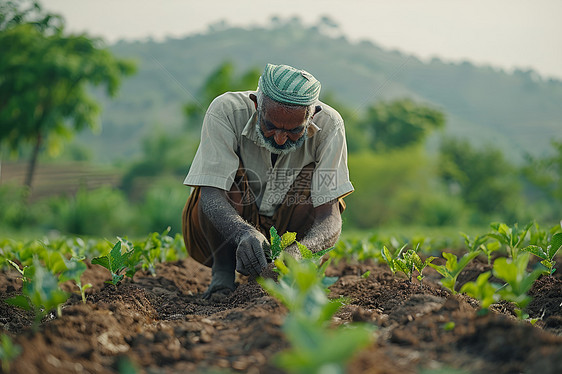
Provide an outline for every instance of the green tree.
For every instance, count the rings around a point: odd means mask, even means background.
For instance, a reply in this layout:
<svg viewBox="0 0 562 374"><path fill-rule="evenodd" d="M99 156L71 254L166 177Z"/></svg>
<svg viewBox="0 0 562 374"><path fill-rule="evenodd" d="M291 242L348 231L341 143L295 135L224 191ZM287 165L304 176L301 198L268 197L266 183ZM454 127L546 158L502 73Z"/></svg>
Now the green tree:
<svg viewBox="0 0 562 374"><path fill-rule="evenodd" d="M184 105L184 112L186 119L186 125L189 130L199 131L205 113L210 103L218 96L228 91L239 91L256 89L261 72L259 68L252 68L248 70L240 76L235 74L235 67L232 62L226 61L217 67L206 79L199 91L197 102L190 102Z"/></svg>
<svg viewBox="0 0 562 374"><path fill-rule="evenodd" d="M444 128L445 122L445 117L443 113L439 111L417 103L409 99L403 99L390 102L378 102L372 105L368 108L363 120L359 122L359 127L365 137L370 148L378 152L401 148L421 143L431 131Z"/></svg>
<svg viewBox="0 0 562 374"><path fill-rule="evenodd" d="M471 206L478 211L487 215L496 214L502 215L504 219L514 219L513 215L516 214L515 200L520 195L521 185L515 173L515 168L505 158L500 150L489 147L478 149L473 148L469 142L455 139L444 139L441 144L439 158L439 168L441 177L448 186L450 191L454 194L460 195L467 205Z"/></svg>
<svg viewBox="0 0 562 374"><path fill-rule="evenodd" d="M133 73L135 68L132 62L115 58L110 51L104 48L100 40L90 38L85 35L65 35L64 30L64 23L59 16L44 13L37 2L32 2L31 8L21 10L21 4L10 2L3 5L4 15L0 20L0 110L0 144L14 151L24 144L33 144L33 149L24 184L31 188L33 176L39 153L45 143L51 150L61 145L61 139L68 138L75 132L88 128L96 128L100 107L87 91L88 85L105 85L108 95L113 96L117 91L122 76Z"/></svg>

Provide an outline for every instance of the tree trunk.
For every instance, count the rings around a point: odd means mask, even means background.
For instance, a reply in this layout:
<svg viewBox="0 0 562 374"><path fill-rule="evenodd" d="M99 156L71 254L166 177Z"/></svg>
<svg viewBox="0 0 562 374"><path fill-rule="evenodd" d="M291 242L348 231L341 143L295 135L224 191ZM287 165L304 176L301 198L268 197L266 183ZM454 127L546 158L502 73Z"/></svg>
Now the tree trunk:
<svg viewBox="0 0 562 374"><path fill-rule="evenodd" d="M40 132L37 136L36 142L33 150L31 158L29 163L24 185L28 188L28 197L31 193L33 177L35 172L38 157L39 153L43 140Z"/></svg>

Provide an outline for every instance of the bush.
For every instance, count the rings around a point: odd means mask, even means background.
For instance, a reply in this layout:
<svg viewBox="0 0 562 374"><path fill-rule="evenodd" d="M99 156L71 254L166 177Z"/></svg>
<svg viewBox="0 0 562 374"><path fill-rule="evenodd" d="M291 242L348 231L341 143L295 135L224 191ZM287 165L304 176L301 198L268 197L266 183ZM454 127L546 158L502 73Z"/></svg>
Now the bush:
<svg viewBox="0 0 562 374"><path fill-rule="evenodd" d="M52 217L52 224L54 228L64 232L79 235L105 235L109 236L118 235L124 235L136 231L136 227L132 227L134 217L136 216L135 211L127 201L121 191L113 189L109 187L103 187L89 191L82 187L74 197L60 197L50 199L50 205Z"/></svg>
<svg viewBox="0 0 562 374"><path fill-rule="evenodd" d="M148 189L143 202L139 207L143 230L145 232L160 232L171 226L171 234L181 233L181 214L189 193L189 188L185 186L179 181L172 177L159 179L157 183Z"/></svg>

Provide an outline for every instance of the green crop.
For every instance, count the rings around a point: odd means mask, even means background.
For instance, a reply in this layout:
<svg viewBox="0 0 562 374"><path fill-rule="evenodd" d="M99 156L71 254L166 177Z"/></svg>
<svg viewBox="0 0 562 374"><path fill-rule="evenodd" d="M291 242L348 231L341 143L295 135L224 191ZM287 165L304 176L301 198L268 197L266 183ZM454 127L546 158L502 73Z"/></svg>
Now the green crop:
<svg viewBox="0 0 562 374"><path fill-rule="evenodd" d="M552 235L551 239L545 244L539 245L530 245L522 249L542 259L541 263L548 269L548 274L551 275L556 271L555 267L554 269L555 263L554 259L557 253L562 247L562 233L559 233Z"/></svg>
<svg viewBox="0 0 562 374"><path fill-rule="evenodd" d="M84 272L87 268L86 264L82 260L73 257L69 260L64 260L66 268L59 276L59 282L62 282L70 280L74 281L79 289L81 295L82 301L85 305L86 302L85 291L93 286L90 283L82 284L81 277Z"/></svg>
<svg viewBox="0 0 562 374"><path fill-rule="evenodd" d="M41 264L37 258L35 258L32 265L21 270L23 278L22 294L6 300L9 304L23 308L23 309L33 311L35 315L35 327L37 327L42 319L53 309L57 309L57 313L60 318L61 312L60 306L68 299L69 295L60 289L58 284L57 277L45 268Z"/></svg>
<svg viewBox="0 0 562 374"><path fill-rule="evenodd" d="M342 304L343 300L329 300L326 294L326 289L338 279L325 276L325 270L328 265L329 261L319 266L320 253L314 254L302 245L298 245L303 259L297 260L284 252L274 261L280 273L278 283L271 279L258 279L263 288L280 301L289 309L289 313L283 325L283 330L292 348L276 355L275 362L279 367L291 373L344 373L344 363L359 349L371 342L372 328L365 325L359 325L334 329L328 328L332 317Z"/></svg>
<svg viewBox="0 0 562 374"><path fill-rule="evenodd" d="M530 273L526 271L530 255L529 253L524 253L514 259L499 258L495 260L493 267L493 272L494 276L505 281L506 285L498 290L498 292L503 300L514 303L518 308L516 312L519 318L528 318L523 314L523 310L532 299L527 293L531 288L536 279L546 272L542 269L536 269Z"/></svg>
<svg viewBox="0 0 562 374"><path fill-rule="evenodd" d="M119 282L124 278L124 274L121 273L127 268L127 260L131 255L133 251L125 251L123 254L121 250L122 246L122 242L120 239L114 246L110 253L104 256L96 257L92 259L91 263L100 265L104 267L110 271L112 277L111 281L106 281L106 283L112 284L116 287Z"/></svg>
<svg viewBox="0 0 562 374"><path fill-rule="evenodd" d="M387 263L390 269L394 273L401 271L408 277L409 282L411 283L414 272L415 271L419 272L417 278L420 282L420 286L424 280L423 271L436 257L430 256L424 262L420 257L416 251L412 249L404 252L406 244L394 255L385 245L381 252L383 258ZM419 248L419 242L416 248Z"/></svg>
<svg viewBox="0 0 562 374"><path fill-rule="evenodd" d="M2 372L9 373L11 364L20 354L22 350L20 346L13 343L11 339L8 335L2 334L0 341L0 358L1 362Z"/></svg>
<svg viewBox="0 0 562 374"><path fill-rule="evenodd" d="M490 305L499 301L499 294L496 293L498 287L494 287L489 281L491 274L490 270L479 275L476 281L468 282L462 286L460 291L479 300L482 313L486 314Z"/></svg>
<svg viewBox="0 0 562 374"><path fill-rule="evenodd" d="M271 251L272 261L278 258L284 249L286 249L290 245L296 240L296 233L292 232L287 232L281 236L278 235L276 228L272 226L270 229L270 235Z"/></svg>
<svg viewBox="0 0 562 374"><path fill-rule="evenodd" d="M459 275L462 271L473 259L479 255L479 251L475 252L469 252L463 255L459 262L457 256L451 253L443 252L442 255L446 260L445 265L437 265L430 263L429 265L442 275L441 284L448 289L454 294L458 293L455 289L456 281Z"/></svg>
<svg viewBox="0 0 562 374"><path fill-rule="evenodd" d="M396 259L399 258L405 248L406 248L407 244L406 242L398 251L392 252L386 247L388 246L383 246L383 248L381 252L382 257L388 265L393 274L394 274L398 271L402 271L401 270L396 263Z"/></svg>
<svg viewBox="0 0 562 374"><path fill-rule="evenodd" d="M533 222L529 222L523 229L519 229L517 223L510 227L503 223L493 223L490 225L493 230L488 236L497 240L498 242L507 246L508 254L511 258L515 259L519 256L519 251L530 229L533 225Z"/></svg>

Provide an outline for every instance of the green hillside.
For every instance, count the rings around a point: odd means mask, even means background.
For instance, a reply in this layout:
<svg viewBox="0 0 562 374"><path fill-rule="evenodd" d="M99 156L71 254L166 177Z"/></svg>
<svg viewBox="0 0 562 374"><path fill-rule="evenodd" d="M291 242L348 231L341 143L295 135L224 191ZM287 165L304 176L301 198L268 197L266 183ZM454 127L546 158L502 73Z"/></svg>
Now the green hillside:
<svg viewBox="0 0 562 374"><path fill-rule="evenodd" d="M340 102L359 112L375 101L406 97L425 102L447 114L447 133L470 139L473 143L499 146L512 160L519 160L525 152L538 156L548 153L551 138L562 139L562 82L555 80L545 80L532 71L509 73L490 67L478 67L469 63L449 64L436 59L427 63L401 52L385 50L369 42L352 43L343 37L330 37L321 24L313 27L304 26L296 18L285 22L272 22L271 27L246 29L226 27L179 39L171 39L161 42L118 42L110 47L119 57L131 57L137 60L139 69L136 76L126 79L117 98L111 102L99 95L104 107L102 119L103 129L99 135L81 134L76 141L93 148L95 161L110 161L134 157L140 150L142 140L156 126L169 132L180 130L183 122L182 105L199 99L198 91L207 75L226 59L232 61L240 73L254 67L261 69L268 62L289 64L309 70L323 83L323 92L332 94Z"/></svg>

